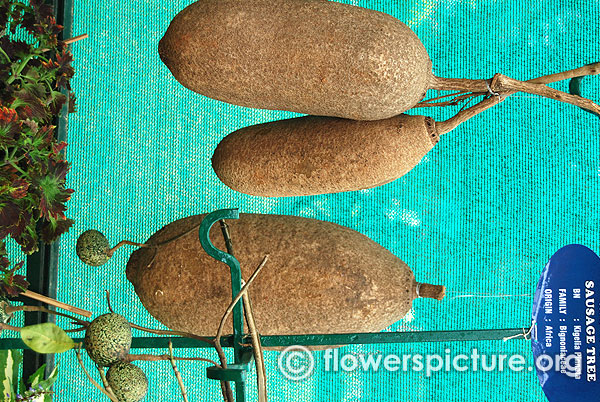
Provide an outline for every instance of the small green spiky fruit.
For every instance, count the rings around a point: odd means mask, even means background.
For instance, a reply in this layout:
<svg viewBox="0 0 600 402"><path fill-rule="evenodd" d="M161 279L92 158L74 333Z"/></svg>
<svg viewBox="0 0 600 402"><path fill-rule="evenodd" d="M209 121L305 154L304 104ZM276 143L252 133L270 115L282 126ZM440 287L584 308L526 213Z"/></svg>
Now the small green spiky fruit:
<svg viewBox="0 0 600 402"><path fill-rule="evenodd" d="M139 367L127 362L120 361L111 366L107 373L107 381L119 402L137 402L144 398L148 389L148 380L145 374Z"/></svg>
<svg viewBox="0 0 600 402"><path fill-rule="evenodd" d="M110 366L126 357L130 349L132 337L130 325L124 317L115 313L107 313L99 316L92 321L86 330L85 339L85 348L90 358L97 364L101 366Z"/></svg>
<svg viewBox="0 0 600 402"><path fill-rule="evenodd" d="M108 240L101 232L93 229L83 232L78 239L76 245L76 253L78 256L85 264L93 266L100 266L107 262L110 258L108 251L110 247Z"/></svg>

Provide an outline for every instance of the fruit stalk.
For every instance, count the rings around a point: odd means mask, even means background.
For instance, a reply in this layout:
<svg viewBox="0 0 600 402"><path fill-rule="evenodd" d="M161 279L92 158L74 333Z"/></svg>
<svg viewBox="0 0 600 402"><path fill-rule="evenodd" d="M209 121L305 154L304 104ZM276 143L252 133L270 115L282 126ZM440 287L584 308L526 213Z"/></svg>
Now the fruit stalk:
<svg viewBox="0 0 600 402"><path fill-rule="evenodd" d="M103 387L98 384L91 376L86 369L82 359L80 351L81 347L81 342L75 350L77 360L83 371L86 376L90 382L113 402L119 402L114 395L112 395Z"/></svg>
<svg viewBox="0 0 600 402"><path fill-rule="evenodd" d="M461 124L482 112L502 102L511 95L515 94L519 90L508 90L502 89L502 92L496 96L484 99L477 104L467 109L461 111L451 118L441 122L436 122L435 126L439 136L453 130ZM523 84L536 84L534 85L546 84L588 75L596 75L600 74L600 62L584 66L578 68L557 73L543 76L520 83ZM568 95L581 99L581 105L576 105L589 110L591 109L598 113L600 112L599 106L587 99L579 97L575 95ZM500 88L504 87L501 81ZM558 96L563 94L560 90Z"/></svg>

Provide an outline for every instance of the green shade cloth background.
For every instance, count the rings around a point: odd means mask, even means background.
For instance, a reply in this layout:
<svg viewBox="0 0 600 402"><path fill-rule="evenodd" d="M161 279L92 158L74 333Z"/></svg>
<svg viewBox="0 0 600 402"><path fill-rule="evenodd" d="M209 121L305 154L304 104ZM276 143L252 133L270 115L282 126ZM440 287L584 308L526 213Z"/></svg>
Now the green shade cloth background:
<svg viewBox="0 0 600 402"><path fill-rule="evenodd" d="M79 100L78 113L69 117L67 159L73 163L67 184L76 190L67 214L77 222L61 241L58 287L58 299L101 314L107 311L103 290L110 290L113 308L138 325L161 327L142 306L123 272L131 249L122 249L104 267L88 268L73 255L77 235L92 227L105 233L113 245L124 239L142 242L167 223L186 216L236 206L243 212L291 214L336 222L369 236L409 264L420 281L446 284L450 295L442 302L418 299L408 317L389 328L393 330L444 330L500 328L529 326L532 297L452 298L461 294L532 295L544 264L560 246L578 242L600 252L600 146L598 118L575 107L521 93L447 134L413 171L397 181L372 190L311 197L268 199L237 194L220 183L210 166L211 154L221 138L241 127L291 116L286 112L253 110L225 104L190 92L177 83L158 58L157 45L173 16L192 1L144 0L115 7L113 2L89 0L74 2L74 35L88 33L90 38L73 45L77 75L72 84ZM600 1L545 0L537 2L510 0L345 1L385 12L407 23L423 41L439 77L488 78L498 71L517 79L527 79L600 61ZM269 392L271 401L496 401L515 400L544 401L534 372L441 372L427 378L424 373L324 372L323 352L316 353L316 374L298 383L286 380L277 369L277 352L266 353ZM481 353L521 354L531 361L530 341L356 346L342 348L342 352L397 354L467 352L476 347ZM70 352L58 357L61 374L56 386L56 401L102 400L103 396L88 383ZM169 363L139 363L150 379L149 402L182 400ZM215 401L220 399L218 383L205 379L204 363L179 363L191 401ZM599 80L585 79L584 94L598 100ZM453 115L456 109L422 111L440 119ZM213 351L180 351L179 355L216 357ZM250 379L250 400L255 400L255 385ZM269 275L268 265L261 275Z"/></svg>

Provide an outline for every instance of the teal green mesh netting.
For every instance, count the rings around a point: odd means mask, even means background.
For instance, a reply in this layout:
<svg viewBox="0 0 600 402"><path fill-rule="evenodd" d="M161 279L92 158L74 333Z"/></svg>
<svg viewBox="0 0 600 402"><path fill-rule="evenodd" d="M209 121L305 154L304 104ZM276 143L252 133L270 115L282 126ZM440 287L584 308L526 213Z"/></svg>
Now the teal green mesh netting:
<svg viewBox="0 0 600 402"><path fill-rule="evenodd" d="M161 327L144 309L123 273L131 249L121 250L102 268L87 267L73 255L77 235L92 227L105 233L113 245L124 238L141 242L169 222L185 216L236 206L243 212L291 214L336 222L365 234L407 262L421 281L445 284L450 295L442 302L418 299L408 317L392 326L392 330L441 330L507 328L529 325L531 297L453 298L456 294L533 295L541 270L554 251L566 244L578 242L600 252L600 150L599 119L573 106L520 94L475 118L445 136L411 173L392 183L372 190L323 196L271 199L240 195L221 184L210 167L211 154L221 138L240 127L291 116L287 113L247 109L217 102L191 92L179 85L158 58L157 45L173 16L191 2L147 0L117 5L111 1L75 1L74 34L88 33L90 38L73 45L77 75L72 84L79 100L78 113L70 116L67 157L72 163L67 185L75 189L67 214L77 222L61 240L57 298L99 314L107 311L103 290L109 290L114 308L133 322L149 327ZM489 79L497 71L518 79L527 79L600 61L600 2L596 0L543 0L535 3L516 0L411 0L403 1L345 1L388 13L407 23L422 40L431 57L437 76ZM324 352L317 352L315 374L303 382L290 382L277 370L277 352L267 352L268 389L271 401L468 401L545 400L533 371L440 372L428 377L423 372L324 372ZM467 352L476 347L481 353L521 354L531 361L530 341L523 340L437 344L347 346L341 352L397 354ZM56 401L103 400L103 396L86 381L71 352L57 357L61 374L56 387ZM151 383L147 401L171 401L182 400L169 363L140 363ZM216 401L220 399L219 384L205 378L205 363L179 363L190 401ZM599 80L587 79L584 83L585 95L598 100ZM181 350L177 354L216 358L213 351ZM456 113L456 109L425 111L438 119ZM255 399L255 383L250 379L251 400ZM563 82L555 87L566 90Z"/></svg>

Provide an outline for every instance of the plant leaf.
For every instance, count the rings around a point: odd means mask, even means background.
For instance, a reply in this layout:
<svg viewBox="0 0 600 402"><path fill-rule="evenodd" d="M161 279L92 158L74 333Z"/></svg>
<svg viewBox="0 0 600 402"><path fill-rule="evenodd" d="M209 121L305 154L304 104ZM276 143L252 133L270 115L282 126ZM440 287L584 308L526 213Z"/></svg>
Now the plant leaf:
<svg viewBox="0 0 600 402"><path fill-rule="evenodd" d="M70 227L74 224L74 221L68 218L64 219L57 219L51 218L48 220L43 222L41 233L41 239L46 243L51 243L60 237L64 233L68 231Z"/></svg>
<svg viewBox="0 0 600 402"><path fill-rule="evenodd" d="M53 370L48 377L49 378L39 381L39 384L37 384L38 387L42 387L43 390L50 390L50 389L57 379L58 373L58 364L56 364Z"/></svg>
<svg viewBox="0 0 600 402"><path fill-rule="evenodd" d="M43 378L45 371L46 364L44 364L39 368L30 376L28 380L28 385L29 383L31 387L35 387Z"/></svg>
<svg viewBox="0 0 600 402"><path fill-rule="evenodd" d="M18 380L19 365L22 360L22 355L20 351L16 350L0 350L0 387L3 396L9 395L9 400L15 397L18 392L16 388L18 385L17 378Z"/></svg>
<svg viewBox="0 0 600 402"><path fill-rule="evenodd" d="M43 323L24 327L21 330L21 337L25 344L37 353L47 354L48 353L61 353L71 349L75 346L74 342L67 334L67 333L55 324L51 323Z"/></svg>

